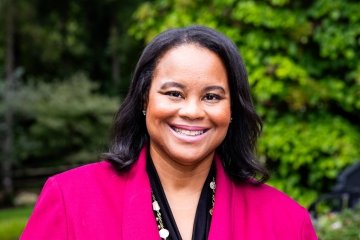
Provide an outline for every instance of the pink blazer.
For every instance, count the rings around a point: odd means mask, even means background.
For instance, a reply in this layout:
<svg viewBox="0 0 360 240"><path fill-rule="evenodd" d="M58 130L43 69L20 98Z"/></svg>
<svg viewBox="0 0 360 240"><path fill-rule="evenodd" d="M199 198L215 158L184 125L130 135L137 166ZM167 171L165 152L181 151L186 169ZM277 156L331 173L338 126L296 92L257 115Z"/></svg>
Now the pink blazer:
<svg viewBox="0 0 360 240"><path fill-rule="evenodd" d="M103 240L122 239L128 240L141 239L160 239L151 205L151 189L146 170L146 152L143 148L138 160L128 173L118 174L108 162L104 161L77 168L49 178L44 187L31 216L20 238L22 240L68 240L72 239L81 240L86 239ZM225 240L229 239L254 240L313 240L317 239L308 214L306 210L280 191L264 184L257 187L245 184L241 185L236 185L227 177L221 164L220 159L216 158L216 182L215 205L209 235L209 240Z"/></svg>

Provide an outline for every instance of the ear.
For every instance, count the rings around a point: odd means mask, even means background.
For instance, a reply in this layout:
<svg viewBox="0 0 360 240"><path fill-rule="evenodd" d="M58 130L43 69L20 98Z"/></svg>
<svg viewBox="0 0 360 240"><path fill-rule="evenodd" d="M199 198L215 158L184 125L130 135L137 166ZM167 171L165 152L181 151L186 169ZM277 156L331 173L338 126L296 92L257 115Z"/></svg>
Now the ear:
<svg viewBox="0 0 360 240"><path fill-rule="evenodd" d="M142 110L146 110L145 111L147 110L148 102L149 91L148 91L144 94L143 99Z"/></svg>

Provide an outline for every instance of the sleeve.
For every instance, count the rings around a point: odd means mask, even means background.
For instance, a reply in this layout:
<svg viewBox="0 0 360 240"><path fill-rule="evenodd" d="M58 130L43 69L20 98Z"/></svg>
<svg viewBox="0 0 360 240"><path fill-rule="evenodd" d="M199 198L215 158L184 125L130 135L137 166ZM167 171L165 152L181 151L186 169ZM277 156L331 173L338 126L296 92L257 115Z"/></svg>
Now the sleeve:
<svg viewBox="0 0 360 240"><path fill-rule="evenodd" d="M55 240L60 240L68 239L67 221L66 210L62 193L60 188L54 177L47 180L39 197L36 204L32 214L19 240L46 240L50 239Z"/></svg>
<svg viewBox="0 0 360 240"><path fill-rule="evenodd" d="M317 236L311 220L310 215L306 209L304 209L304 218L302 226L302 233L301 240L318 240L318 238Z"/></svg>

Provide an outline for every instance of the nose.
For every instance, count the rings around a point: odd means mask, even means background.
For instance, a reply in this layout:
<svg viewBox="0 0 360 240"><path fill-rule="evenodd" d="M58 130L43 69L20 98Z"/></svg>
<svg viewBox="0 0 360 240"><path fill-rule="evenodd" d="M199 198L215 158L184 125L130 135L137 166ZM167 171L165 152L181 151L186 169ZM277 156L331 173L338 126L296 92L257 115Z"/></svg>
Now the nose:
<svg viewBox="0 0 360 240"><path fill-rule="evenodd" d="M202 104L200 100L194 99L186 99L188 100L184 101L181 107L178 112L179 116L186 119L190 119L193 120L198 119L202 119L205 115L205 111Z"/></svg>

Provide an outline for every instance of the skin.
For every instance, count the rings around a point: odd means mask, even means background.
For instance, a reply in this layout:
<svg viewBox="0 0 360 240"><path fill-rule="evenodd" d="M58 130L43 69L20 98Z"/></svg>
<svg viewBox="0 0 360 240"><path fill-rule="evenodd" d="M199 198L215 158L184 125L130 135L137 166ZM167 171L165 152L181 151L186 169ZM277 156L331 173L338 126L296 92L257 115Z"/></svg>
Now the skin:
<svg viewBox="0 0 360 240"><path fill-rule="evenodd" d="M225 137L229 126L231 117L230 94L226 70L220 58L210 50L194 44L183 44L167 51L157 64L150 88L146 106L146 124L150 139L150 152L171 209L183 240L191 239L196 210L202 188L212 163L215 151Z"/></svg>

